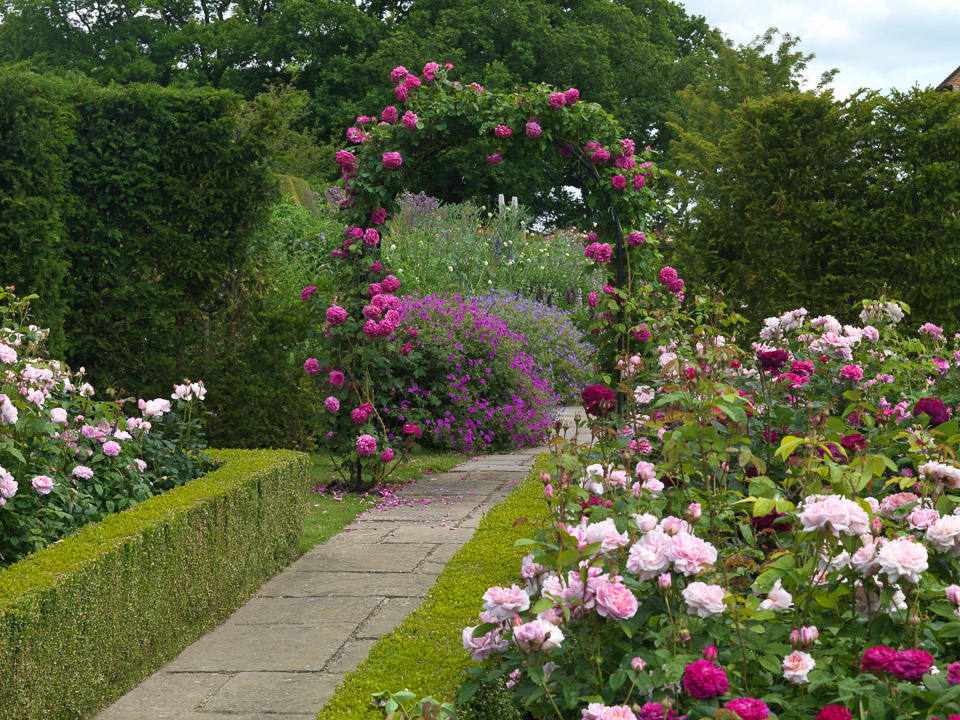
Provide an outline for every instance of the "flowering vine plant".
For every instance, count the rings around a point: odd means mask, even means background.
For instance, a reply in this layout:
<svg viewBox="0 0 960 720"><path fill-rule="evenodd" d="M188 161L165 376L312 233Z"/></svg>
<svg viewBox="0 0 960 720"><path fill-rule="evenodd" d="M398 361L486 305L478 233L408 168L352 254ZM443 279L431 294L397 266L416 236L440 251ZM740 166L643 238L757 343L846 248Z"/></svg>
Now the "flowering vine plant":
<svg viewBox="0 0 960 720"><path fill-rule="evenodd" d="M334 457L342 458L341 472L359 475L361 488L376 483L423 432L416 423L400 423L397 408L383 406L388 392L408 381L391 362L399 356L418 362L417 329L402 319L399 280L383 263L380 252L381 228L395 208L395 198L412 182L414 170L448 140L479 141L490 150L485 159L491 166L521 156L525 152L558 152L589 168L587 204L593 208L610 207L597 215L597 229L588 240L585 256L606 267L623 251L634 258L626 258L628 277L640 277L657 264L656 238L645 236L646 219L654 203L650 181L656 172L646 151L640 153L613 118L597 105L581 101L579 92L572 88L562 92L543 84L515 93L491 92L476 84L464 85L448 77L453 66L428 63L419 74L398 66L391 73L397 103L383 108L377 116L361 116L346 133L350 148L336 152L336 161L342 169L344 194L339 206L347 227L342 245L333 249L337 275L335 295L320 293L313 286L305 288L301 297L315 306L319 320L312 340L317 351L303 365L306 372L316 377L325 401L319 420L323 442ZM612 296L595 332L623 335L630 320L623 313L638 306L623 301L627 293L608 285L604 290Z"/></svg>
<svg viewBox="0 0 960 720"><path fill-rule="evenodd" d="M767 320L759 338L743 348L730 331L740 323L718 297L696 294L683 302L676 273L667 267L660 275L659 304L651 303L637 354L619 357L627 405L617 414L613 389L601 384L583 390L586 420L557 440L554 470L541 476L550 517L535 536L517 542L523 558L517 583L487 590L477 624L463 630L463 645L480 664L460 695L466 700L482 679L506 678L516 701L535 717L592 720L687 718L816 720L960 718L960 464L956 459L960 430L954 415L960 401L960 353L957 342L929 323L903 331L908 308L889 298L863 302L859 325L844 325L831 315L812 317L803 307Z"/></svg>
<svg viewBox="0 0 960 720"><path fill-rule="evenodd" d="M210 465L204 451L202 400L206 393L203 383L186 381L176 386L170 399L140 400L129 418L123 407L134 401L94 401L95 389L84 378L83 368L75 371L45 354L46 331L29 322L29 301L35 297L16 298L12 288L0 289L0 569L56 541L84 525L202 475Z"/></svg>

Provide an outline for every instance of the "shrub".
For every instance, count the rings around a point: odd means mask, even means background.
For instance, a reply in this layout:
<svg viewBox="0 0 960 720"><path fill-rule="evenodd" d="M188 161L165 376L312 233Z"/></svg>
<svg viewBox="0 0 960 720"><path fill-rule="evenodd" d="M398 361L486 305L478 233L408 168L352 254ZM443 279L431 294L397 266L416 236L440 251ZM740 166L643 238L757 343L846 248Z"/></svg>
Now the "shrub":
<svg viewBox="0 0 960 720"><path fill-rule="evenodd" d="M842 325L832 316L811 317L803 308L769 318L751 350L739 350L721 330L734 321L710 297L692 294L689 310L677 296L659 317L646 352L627 359L621 391L634 399L619 416L599 400L614 395L599 385L584 392L591 430L587 444L558 444L557 470L544 479L552 519L542 531L520 544L531 549L514 584L488 588L479 621L464 632L465 645L477 661L495 653L484 676L514 682L514 696L532 715L571 719L635 716L628 706L641 706L640 717L664 717L667 710L693 718L720 717L721 707L742 718L846 717L868 711L871 718L942 717L960 712L960 589L955 585L960 569L960 468L955 459L960 433L950 410L960 402L960 347L933 323L902 331L903 305L886 298L862 304L861 326ZM677 285L676 274L664 268L662 282Z"/></svg>
<svg viewBox="0 0 960 720"><path fill-rule="evenodd" d="M207 393L202 383L187 382L176 389L171 401L162 398L139 403L144 418L124 416L122 402L94 402L95 390L80 373L71 373L63 363L46 357L44 347L48 333L29 323L28 302L0 289L0 363L4 369L0 387L0 568L57 540L81 527L199 476L208 468L199 403Z"/></svg>
<svg viewBox="0 0 960 720"><path fill-rule="evenodd" d="M541 372L563 404L572 405L578 403L581 389L586 385L592 374L591 360L594 349L587 343L581 341L581 333L570 312L518 296L512 296L491 292L477 298L478 307L503 320L512 331L523 337L525 344L524 349L533 357Z"/></svg>
<svg viewBox="0 0 960 720"><path fill-rule="evenodd" d="M415 329L416 338L407 358L399 360L395 376L399 378L393 398L393 408L405 417L426 415L424 426L430 444L473 452L496 448L540 444L545 438L552 419L550 412L558 398L531 355L525 351L526 341L502 319L484 310L478 299L442 294L419 298L405 296L402 319Z"/></svg>
<svg viewBox="0 0 960 720"><path fill-rule="evenodd" d="M287 451L211 451L212 460L222 466L203 477L105 519L0 572L0 719L7 720L69 719L90 717L226 618L268 578L297 556L306 498L308 457Z"/></svg>

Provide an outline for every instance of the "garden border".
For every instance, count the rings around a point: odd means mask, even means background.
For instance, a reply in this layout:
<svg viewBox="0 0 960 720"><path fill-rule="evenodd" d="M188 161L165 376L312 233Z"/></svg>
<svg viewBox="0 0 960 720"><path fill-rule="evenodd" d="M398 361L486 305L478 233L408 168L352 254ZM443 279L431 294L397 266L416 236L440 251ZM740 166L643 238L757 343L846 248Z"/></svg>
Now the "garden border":
<svg viewBox="0 0 960 720"><path fill-rule="evenodd" d="M515 541L529 534L528 522L535 523L548 517L548 508L543 499L543 485L538 474L549 469L553 459L549 453L543 453L535 461L529 474L507 497L484 516L473 536L446 565L421 605L394 630L379 639L356 670L348 675L318 715L318 720L383 720L383 713L371 705L371 693L408 689L419 697L430 695L444 701L453 701L466 676L466 669L473 663L461 640L463 627L478 623L479 599L490 586L514 582L519 571L520 553L514 547Z"/></svg>
<svg viewBox="0 0 960 720"><path fill-rule="evenodd" d="M74 535L0 572L0 699L0 720L28 720L34 718L82 718L111 702L225 618L271 576L299 555L298 546L306 500L308 456L290 451L215 450L208 453L220 466L205 476L82 529Z"/></svg>

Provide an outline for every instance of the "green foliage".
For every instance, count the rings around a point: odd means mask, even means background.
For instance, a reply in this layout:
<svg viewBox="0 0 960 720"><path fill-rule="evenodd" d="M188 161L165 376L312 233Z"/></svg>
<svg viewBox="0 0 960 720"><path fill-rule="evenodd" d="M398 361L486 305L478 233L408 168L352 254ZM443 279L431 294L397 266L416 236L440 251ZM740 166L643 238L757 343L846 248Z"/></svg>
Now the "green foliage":
<svg viewBox="0 0 960 720"><path fill-rule="evenodd" d="M392 632L380 638L356 671L348 675L318 716L318 720L382 720L383 713L369 704L371 695L386 688L406 688L419 697L429 694L442 700L452 700L466 676L465 670L472 663L461 645L462 630L475 617L477 598L491 586L507 582L515 575L519 556L512 544L546 517L543 489L537 473L548 468L548 458L542 457L536 462L530 474L508 497L485 515L471 540L451 559L422 604Z"/></svg>
<svg viewBox="0 0 960 720"><path fill-rule="evenodd" d="M0 67L0 254L3 258L3 269L0 284L16 286L21 295L44 293L35 305L59 343L62 338L64 309L61 285L67 272L66 231L63 217L71 200L69 192L69 147L74 142L72 109L63 102L65 83L53 77L27 73L18 68Z"/></svg>
<svg viewBox="0 0 960 720"><path fill-rule="evenodd" d="M0 573L0 661L6 670L0 677L0 719L84 718L119 696L225 618L270 576L296 558L306 496L307 457L286 451L212 451L211 456L223 466L204 477L94 524Z"/></svg>
<svg viewBox="0 0 960 720"><path fill-rule="evenodd" d="M746 102L732 113L731 122L714 141L695 128L682 130L680 147L690 151L676 158L688 183L684 193L696 204L676 231L678 264L703 281L718 286L747 304L747 313L755 322L786 307L804 305L815 314L834 309L842 320L851 319L850 309L860 298L888 291L909 303L919 317L939 323L956 319L960 313L960 294L929 278L953 277L960 270L957 249L960 194L960 99L954 94L915 90L886 98L870 93L836 101L829 93L794 92Z"/></svg>

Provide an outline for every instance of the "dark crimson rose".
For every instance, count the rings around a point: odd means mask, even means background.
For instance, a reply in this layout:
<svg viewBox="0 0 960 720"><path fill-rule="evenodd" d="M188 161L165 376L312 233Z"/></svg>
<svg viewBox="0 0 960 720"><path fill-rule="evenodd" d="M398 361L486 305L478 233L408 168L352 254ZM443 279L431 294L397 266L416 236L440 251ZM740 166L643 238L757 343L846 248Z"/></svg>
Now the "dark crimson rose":
<svg viewBox="0 0 960 720"><path fill-rule="evenodd" d="M921 679L935 662L933 656L923 650L908 649L896 653L890 670L894 676L903 681L914 682Z"/></svg>
<svg viewBox="0 0 960 720"><path fill-rule="evenodd" d="M581 397L585 409L588 415L603 416L607 416L614 408L615 402L615 394L613 390L601 385L592 385L583 389L581 393Z"/></svg>
<svg viewBox="0 0 960 720"><path fill-rule="evenodd" d="M859 433L844 435L840 444L845 448L857 452L864 450L867 445L867 440Z"/></svg>
<svg viewBox="0 0 960 720"><path fill-rule="evenodd" d="M921 398L915 405L912 412L914 417L918 417L922 414L926 414L930 417L929 427L935 427L949 420L949 414L942 400L938 398Z"/></svg>
<svg viewBox="0 0 960 720"><path fill-rule="evenodd" d="M770 429L763 432L762 436L764 441L768 443L776 443L780 440L780 436L778 432L774 429Z"/></svg>
<svg viewBox="0 0 960 720"><path fill-rule="evenodd" d="M851 712L841 705L828 705L823 707L814 720L852 720L852 716Z"/></svg>
<svg viewBox="0 0 960 720"><path fill-rule="evenodd" d="M891 671L897 652L891 648L883 646L875 646L866 650L863 655L861 661L861 672L870 671Z"/></svg>
<svg viewBox="0 0 960 720"><path fill-rule="evenodd" d="M763 371L778 374L780 370L787 362L789 358L789 353L785 350L780 349L769 351L762 351L757 353L757 357L760 365Z"/></svg>
<svg viewBox="0 0 960 720"><path fill-rule="evenodd" d="M634 336L639 342L643 342L647 340L651 337L651 331L645 327L642 327L638 330L632 330Z"/></svg>
<svg viewBox="0 0 960 720"><path fill-rule="evenodd" d="M786 513L780 513L772 511L764 516L750 517L749 522L753 530L757 533L762 531L771 529L777 532L790 529L789 523L776 523L777 519L781 517L786 517Z"/></svg>

